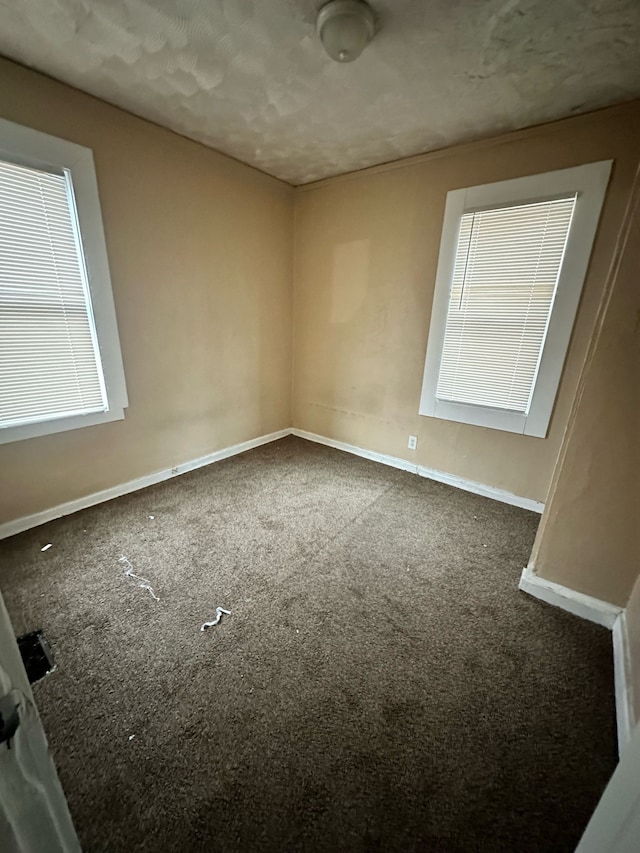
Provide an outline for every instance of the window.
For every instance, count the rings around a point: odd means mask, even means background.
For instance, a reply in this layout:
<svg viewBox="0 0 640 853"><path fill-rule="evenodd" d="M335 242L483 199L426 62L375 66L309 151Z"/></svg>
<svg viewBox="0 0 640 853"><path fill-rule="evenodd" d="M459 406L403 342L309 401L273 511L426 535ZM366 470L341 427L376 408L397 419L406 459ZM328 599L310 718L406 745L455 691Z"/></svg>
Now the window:
<svg viewBox="0 0 640 853"><path fill-rule="evenodd" d="M419 414L541 437L546 435L611 168L611 160L564 170L449 192L447 196Z"/></svg>
<svg viewBox="0 0 640 853"><path fill-rule="evenodd" d="M123 418L127 400L92 154L89 149L8 122L0 120L0 443Z"/></svg>

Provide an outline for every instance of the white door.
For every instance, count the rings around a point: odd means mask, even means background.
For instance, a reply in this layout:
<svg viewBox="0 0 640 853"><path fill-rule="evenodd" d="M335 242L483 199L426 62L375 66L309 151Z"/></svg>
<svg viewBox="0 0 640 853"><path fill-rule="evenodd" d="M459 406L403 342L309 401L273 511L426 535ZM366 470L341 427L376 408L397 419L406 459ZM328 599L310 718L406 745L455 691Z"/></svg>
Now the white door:
<svg viewBox="0 0 640 853"><path fill-rule="evenodd" d="M11 740L0 743L0 849L5 853L79 853L80 848L61 786L53 763L3 599L0 594L0 706L2 710L1 732L7 733L7 725L11 720L11 710L17 706L17 726Z"/></svg>
<svg viewBox="0 0 640 853"><path fill-rule="evenodd" d="M593 815L577 848L576 853L638 853L640 849L640 723L636 728L606 789Z"/></svg>

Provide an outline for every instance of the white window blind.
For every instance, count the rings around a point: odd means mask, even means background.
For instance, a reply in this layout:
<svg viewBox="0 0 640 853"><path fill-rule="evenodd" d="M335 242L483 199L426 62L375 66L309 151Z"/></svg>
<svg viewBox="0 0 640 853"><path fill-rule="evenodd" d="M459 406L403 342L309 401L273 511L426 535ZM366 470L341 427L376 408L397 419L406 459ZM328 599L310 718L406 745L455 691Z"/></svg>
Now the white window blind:
<svg viewBox="0 0 640 853"><path fill-rule="evenodd" d="M437 399L528 414L576 200L576 193L566 197L464 213L461 218L436 394Z"/></svg>
<svg viewBox="0 0 640 853"><path fill-rule="evenodd" d="M108 407L69 172L51 172L0 161L0 427L11 427L78 415L107 411Z"/></svg>

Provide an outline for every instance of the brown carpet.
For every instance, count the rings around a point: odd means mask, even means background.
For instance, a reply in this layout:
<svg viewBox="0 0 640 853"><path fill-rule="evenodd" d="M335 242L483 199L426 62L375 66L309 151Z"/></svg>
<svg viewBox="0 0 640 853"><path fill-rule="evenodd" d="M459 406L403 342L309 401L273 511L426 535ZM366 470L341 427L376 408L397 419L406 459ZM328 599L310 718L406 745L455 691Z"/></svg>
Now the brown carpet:
<svg viewBox="0 0 640 853"><path fill-rule="evenodd" d="M539 522L536 515L291 437L25 533L1 543L4 560L0 581L17 633L43 626L54 648L59 669L35 686L35 693L84 850L95 851L572 851L616 763L610 633L529 598L516 588ZM122 573L121 555L153 585L159 601ZM199 626L221 605L233 612L204 634Z"/></svg>

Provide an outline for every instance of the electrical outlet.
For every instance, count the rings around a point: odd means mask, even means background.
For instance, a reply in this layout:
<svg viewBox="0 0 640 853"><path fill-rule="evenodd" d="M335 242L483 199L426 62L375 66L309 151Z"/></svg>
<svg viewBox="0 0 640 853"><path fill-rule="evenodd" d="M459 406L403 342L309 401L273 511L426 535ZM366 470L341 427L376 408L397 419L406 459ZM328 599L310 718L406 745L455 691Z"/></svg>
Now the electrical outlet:
<svg viewBox="0 0 640 853"><path fill-rule="evenodd" d="M411 450L415 450L417 446L417 437L412 435L410 435L408 441L408 448Z"/></svg>

